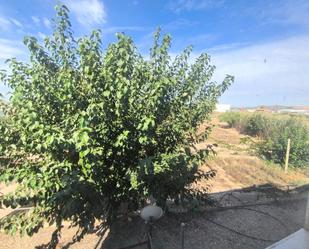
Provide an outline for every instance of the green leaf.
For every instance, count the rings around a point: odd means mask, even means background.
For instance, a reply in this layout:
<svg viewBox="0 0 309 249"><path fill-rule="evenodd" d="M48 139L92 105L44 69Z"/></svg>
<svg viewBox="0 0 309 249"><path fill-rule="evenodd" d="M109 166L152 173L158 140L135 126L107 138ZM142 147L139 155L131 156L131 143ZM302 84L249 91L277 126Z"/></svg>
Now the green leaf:
<svg viewBox="0 0 309 249"><path fill-rule="evenodd" d="M79 135L79 139L82 144L85 145L87 144L89 140L89 136L87 132L85 131L81 132Z"/></svg>
<svg viewBox="0 0 309 249"><path fill-rule="evenodd" d="M49 135L46 140L46 142L47 146L51 145L54 141L55 139L53 135Z"/></svg>
<svg viewBox="0 0 309 249"><path fill-rule="evenodd" d="M87 149L79 152L80 159L81 158L83 158L89 154L90 150L89 148Z"/></svg>
<svg viewBox="0 0 309 249"><path fill-rule="evenodd" d="M110 96L110 91L104 91L103 94L103 96L107 97Z"/></svg>

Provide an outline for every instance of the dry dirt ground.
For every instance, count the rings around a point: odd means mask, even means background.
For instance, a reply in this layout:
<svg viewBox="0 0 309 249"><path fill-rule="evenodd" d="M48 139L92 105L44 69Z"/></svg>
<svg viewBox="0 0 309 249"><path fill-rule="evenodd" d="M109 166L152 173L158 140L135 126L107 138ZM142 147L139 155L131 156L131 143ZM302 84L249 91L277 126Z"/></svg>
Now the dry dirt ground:
<svg viewBox="0 0 309 249"><path fill-rule="evenodd" d="M197 212L191 212L184 214L165 214L163 218L155 223L153 231L154 249L172 249L181 248L180 223L185 222L185 249L204 249L221 248L262 249L276 241L301 228L304 220L306 203L306 195L297 195L296 199L277 200L266 205L259 205L243 208ZM225 193L230 190L247 188L253 185L263 185L267 184L280 185L293 184L300 185L309 184L309 172L291 169L287 175L280 167L266 164L252 153L249 144L251 140L245 136L240 135L235 129L226 128L224 124L219 123L215 119L215 126L208 143L217 143L217 156L210 160L203 166L203 170L215 169L217 173L216 177L210 181L211 193ZM63 231L59 248L88 249L93 248L116 249L136 243L144 239L144 222L136 216L129 220L127 218L121 219L105 232L101 244L98 244L100 237L94 233L86 235L82 241L68 246L76 230L65 227ZM32 249L49 241L53 227L48 227L43 229L37 234L30 238L17 236L13 237L0 232L0 249ZM12 186L5 188L0 185L0 192L6 192L11 190ZM6 214L11 210L0 210L0 217ZM204 186L210 182L200 182L199 186ZM237 198L240 198L246 194L239 193ZM205 144L199 144L202 148ZM141 249L146 247L140 246Z"/></svg>
<svg viewBox="0 0 309 249"><path fill-rule="evenodd" d="M179 249L181 245L181 234L180 223L186 223L185 228L184 237L186 249L261 249L268 246L301 228L304 220L306 199L277 202L267 205L241 209L228 209L223 211L207 212L193 212L185 214L170 214L166 215L154 224L153 233L153 244L155 249ZM116 249L125 247L139 242L144 240L145 225L139 217L134 217L130 222L126 219L122 219L115 223L112 228L106 231L103 241L97 248L100 249ZM47 242L53 229L47 227L31 238L27 237L21 238L0 234L0 249L30 249ZM101 238L95 234L88 234L81 242L71 245L69 248L76 249L94 249ZM67 248L69 247L61 247L70 243L75 230L71 229L64 229L60 248ZM135 248L146 249L146 247L141 246Z"/></svg>

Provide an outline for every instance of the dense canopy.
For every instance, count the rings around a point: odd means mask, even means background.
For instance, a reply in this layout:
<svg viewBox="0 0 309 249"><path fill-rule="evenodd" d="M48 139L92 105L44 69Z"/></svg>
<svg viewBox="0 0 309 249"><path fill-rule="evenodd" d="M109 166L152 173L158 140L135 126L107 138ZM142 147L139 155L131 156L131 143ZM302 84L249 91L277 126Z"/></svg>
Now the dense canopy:
<svg viewBox="0 0 309 249"><path fill-rule="evenodd" d="M0 123L0 163L1 181L19 183L15 192L1 197L1 204L15 208L19 206L31 206L30 210L1 220L1 227L12 233L18 231L31 235L47 222L57 226L51 247L55 245L63 220L69 220L81 228L80 235L92 229L96 219L111 221L119 212L119 207L125 204L128 210L136 210L150 197L156 198L157 203L164 206L166 200L184 199L190 195L190 184L203 177L210 177L212 173L198 171L199 165L204 161L210 150L196 150L194 146L197 142L206 139L208 132L197 133L198 126L207 119L214 108L218 97L224 92L233 80L233 76L227 76L221 85L211 81L215 67L210 64L210 57L205 53L196 58L194 63L189 62L191 47L187 48L173 60L168 54L172 39L167 35L161 37L161 32L157 31L154 36L154 43L148 60L138 52L131 38L121 33L117 35L117 41L109 45L106 50L102 50L100 31L94 31L91 35L76 40L71 29L67 8L62 5L56 7L57 13L53 35L45 40L44 45L40 45L35 37L27 37L23 40L30 53L28 62L19 62L14 59L9 60L10 73L2 72L1 80L13 90L10 102L2 108L4 113Z"/></svg>

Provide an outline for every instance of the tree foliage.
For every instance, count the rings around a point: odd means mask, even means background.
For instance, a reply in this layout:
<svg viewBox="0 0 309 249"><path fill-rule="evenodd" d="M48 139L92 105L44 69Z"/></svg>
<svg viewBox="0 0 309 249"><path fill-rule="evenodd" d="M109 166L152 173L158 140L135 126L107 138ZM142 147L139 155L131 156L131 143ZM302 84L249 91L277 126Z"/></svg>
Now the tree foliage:
<svg viewBox="0 0 309 249"><path fill-rule="evenodd" d="M263 156L263 157L276 163L285 164L285 159L288 139L291 139L291 144L289 156L289 162L292 166L299 167L309 167L309 131L308 127L297 119L289 118L291 119L273 120L273 128L270 133L268 137L263 141L258 144L258 153Z"/></svg>
<svg viewBox="0 0 309 249"><path fill-rule="evenodd" d="M206 135L197 134L197 128L209 115L214 108L217 99L227 88L233 80L233 76L227 76L221 85L211 81L215 67L210 64L210 57L206 54L201 54L193 64L189 62L191 47L186 48L182 53L172 60L169 54L171 39L168 35L161 36L160 30L155 33L149 59L145 59L137 50L131 38L121 33L117 34L117 42L109 44L106 50L102 50L100 31L93 31L91 35L75 40L68 17L68 10L63 4L56 7L57 12L52 37L46 38L42 46L35 37L27 37L23 40L30 53L29 61L25 63L13 59L9 60L11 73L2 72L2 79L12 90L10 104L4 110L4 118L0 125L1 135L0 160L1 168L1 181L19 183L15 192L1 197L1 204L14 208L21 206L32 206L29 211L2 220L1 227L13 233L17 231L31 235L46 223L56 224L57 229L52 237L56 240L63 220L71 220L73 225L81 228L81 234L93 228L95 219L110 219L115 216L123 203L127 203L129 209L133 210L139 207L149 196L153 196L162 206L167 199L183 198L188 193L190 184L200 178L212 176L197 169L205 159L210 150L196 150L194 145L198 141L206 139Z"/></svg>

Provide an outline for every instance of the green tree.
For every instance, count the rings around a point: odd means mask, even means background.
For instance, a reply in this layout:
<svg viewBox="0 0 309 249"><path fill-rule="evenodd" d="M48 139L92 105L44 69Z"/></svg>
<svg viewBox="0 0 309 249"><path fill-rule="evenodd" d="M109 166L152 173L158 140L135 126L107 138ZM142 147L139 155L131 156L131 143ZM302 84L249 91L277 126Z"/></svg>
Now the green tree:
<svg viewBox="0 0 309 249"><path fill-rule="evenodd" d="M18 182L18 187L14 193L1 197L1 205L12 207L27 205L32 207L28 212L5 218L1 223L2 228L12 233L17 231L31 235L42 227L44 223L57 224L50 246L54 248L64 220L70 220L73 226L80 227L79 237L94 227L95 219L110 221L117 213L121 204L127 203L129 209L136 210L149 196L153 196L161 206L168 199L183 198L190 193L190 184L204 177L211 177L212 173L206 173L199 171L198 167L207 157L209 150L195 150L194 144L202 139L206 139L206 135L197 135L197 128L211 113L219 96L224 92L233 80L233 76L227 76L221 85L210 81L215 67L209 64L211 60L207 54L201 54L191 65L188 61L192 47L187 48L172 61L168 53L172 38L167 35L161 36L158 30L154 36L154 44L150 52L150 58L146 60L137 50L131 38L121 33L117 35L117 42L110 44L105 51L101 50L100 31L93 31L91 35L75 40L68 17L68 9L61 4L55 8L57 13L53 35L44 41L44 45L40 45L35 37L25 37L24 42L31 54L28 63L19 62L14 59L9 60L11 73L2 72L1 80L12 88L12 94L9 106L4 113L6 120L0 123L1 137L1 182Z"/></svg>
<svg viewBox="0 0 309 249"><path fill-rule="evenodd" d="M307 125L300 121L294 118L285 119L272 120L273 124L272 130L266 138L262 142L258 143L258 153L267 159L283 165L285 162L287 143L288 139L291 139L291 146L289 156L289 163L296 167L309 167L309 130Z"/></svg>

